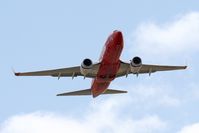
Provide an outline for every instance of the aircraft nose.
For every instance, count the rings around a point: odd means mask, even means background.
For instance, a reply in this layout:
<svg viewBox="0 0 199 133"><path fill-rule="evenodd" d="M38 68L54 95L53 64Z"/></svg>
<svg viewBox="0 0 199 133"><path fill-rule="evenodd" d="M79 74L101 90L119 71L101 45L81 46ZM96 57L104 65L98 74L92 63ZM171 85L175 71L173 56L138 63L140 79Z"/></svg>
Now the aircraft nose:
<svg viewBox="0 0 199 133"><path fill-rule="evenodd" d="M117 30L114 31L115 36L114 34L115 38L117 38L117 40L119 43L123 43L123 39L122 32Z"/></svg>
<svg viewBox="0 0 199 133"><path fill-rule="evenodd" d="M113 33L120 34L121 34L121 31L117 30L114 30Z"/></svg>

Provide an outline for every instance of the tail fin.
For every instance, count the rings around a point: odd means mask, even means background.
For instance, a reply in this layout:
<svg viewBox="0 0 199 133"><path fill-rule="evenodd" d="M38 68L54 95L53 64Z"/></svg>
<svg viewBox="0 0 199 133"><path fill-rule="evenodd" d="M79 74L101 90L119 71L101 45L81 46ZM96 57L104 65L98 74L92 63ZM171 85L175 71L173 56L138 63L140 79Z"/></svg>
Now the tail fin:
<svg viewBox="0 0 199 133"><path fill-rule="evenodd" d="M58 94L56 95L59 96L78 96L91 95L92 93L91 94L91 89L85 89L87 90L82 90L71 92L64 93ZM101 94L116 94L123 93L127 93L127 91L117 90L108 89L103 93Z"/></svg>

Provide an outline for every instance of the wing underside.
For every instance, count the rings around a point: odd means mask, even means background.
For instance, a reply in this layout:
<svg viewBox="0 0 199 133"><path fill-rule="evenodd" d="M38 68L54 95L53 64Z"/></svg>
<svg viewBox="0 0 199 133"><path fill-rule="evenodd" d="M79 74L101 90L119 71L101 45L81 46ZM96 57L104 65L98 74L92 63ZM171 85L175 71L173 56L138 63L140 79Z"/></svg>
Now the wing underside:
<svg viewBox="0 0 199 133"><path fill-rule="evenodd" d="M97 74L100 64L101 63L97 63L95 64L94 64L92 69L90 73L86 75L87 76L81 74L80 70L80 66L66 68L50 70L40 71L31 72L15 73L16 76L51 76L60 78L61 77L71 77L84 76L90 78L95 78ZM140 67L139 71L135 72L131 72L130 68L130 64L122 61L120 61L120 67L116 75L116 77L119 77L124 76L130 74L138 74L153 73L159 71L166 71L179 70L186 69L187 66L176 66L160 65L156 65L142 64Z"/></svg>
<svg viewBox="0 0 199 133"><path fill-rule="evenodd" d="M71 77L84 76L86 75L82 75L80 71L80 66L75 66L77 67L73 67L58 69L51 70L37 71L31 72L15 73L16 76L46 76L61 77ZM96 63L95 65L94 63L92 69L90 73L85 76L87 77L94 78L97 74L99 67L100 63Z"/></svg>
<svg viewBox="0 0 199 133"><path fill-rule="evenodd" d="M90 73L86 75L82 75L80 71L80 66L66 68L50 70L40 71L31 72L15 73L16 76L51 76L60 78L61 77L73 77L82 76L90 78L95 78L97 74L100 64L101 63L96 63L95 65L94 63L92 69ZM179 70L186 69L187 66L176 66L160 65L156 65L142 64L139 69L139 71L133 72L131 72L130 64L122 61L120 61L120 67L116 75L116 77L119 77L124 76L130 74L138 74L153 73L159 71L166 71Z"/></svg>
<svg viewBox="0 0 199 133"><path fill-rule="evenodd" d="M91 72L88 74L86 76L81 74L80 70L80 66L66 68L50 70L40 71L31 72L15 73L16 76L49 76L58 77L58 79L61 77L72 77L82 76L91 78L95 78L97 75L100 64L101 63L96 63L95 65L94 63ZM116 77L126 76L129 74L138 74L153 73L159 71L168 71L177 70L186 69L187 66L174 66L158 65L154 65L142 64L138 70L139 71L133 72L131 72L131 68L129 63L127 63L120 61L120 67L116 75ZM63 93L56 95L59 96L79 96L88 95L92 95L91 89L85 89L87 90L82 90L71 92ZM111 94L128 93L126 92L128 91L107 89L103 94Z"/></svg>
<svg viewBox="0 0 199 133"><path fill-rule="evenodd" d="M139 69L139 70L135 72L131 72L130 64L128 63L124 63L126 62L121 61L120 67L118 72L116 76L119 77L124 76L130 74L143 74L150 73L148 74L160 71L167 71L180 70L185 69L188 67L186 66L176 66L160 65L156 65L142 64Z"/></svg>

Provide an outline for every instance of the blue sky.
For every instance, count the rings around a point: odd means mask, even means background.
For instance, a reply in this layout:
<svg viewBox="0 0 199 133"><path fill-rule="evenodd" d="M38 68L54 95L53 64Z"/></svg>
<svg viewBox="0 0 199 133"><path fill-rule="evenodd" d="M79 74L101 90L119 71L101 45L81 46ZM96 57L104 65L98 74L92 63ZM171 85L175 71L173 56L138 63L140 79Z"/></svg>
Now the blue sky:
<svg viewBox="0 0 199 133"><path fill-rule="evenodd" d="M163 132L180 133L199 133L198 101L199 103L198 75L199 29L199 2L192 0L188 1L176 0L159 1L155 0L148 1L144 0L137 1L133 0L114 1L112 0L107 1L103 0L99 1L83 0L85 1L43 0L26 1L24 0L9 0L5 1L0 1L0 72L0 92L0 133L28 133L53 132L57 131L61 132L72 132L76 133L83 132L102 133L106 132L135 133ZM123 31L125 46L121 59L127 61L137 55L141 56L144 63L180 65L189 64L189 69L185 71L181 71L160 73L155 73L150 77L147 75L141 75L137 78L133 75L117 79L111 84L110 88L127 90L129 94L109 96L101 96L95 99L91 97L56 97L57 93L74 90L85 89L89 88L91 79L84 79L80 77L74 79L68 78L63 78L59 79L50 77L15 77L12 73L12 67L17 71L29 71L67 67L76 65L80 65L84 58L89 58L97 62L103 46L109 34L116 29Z"/></svg>

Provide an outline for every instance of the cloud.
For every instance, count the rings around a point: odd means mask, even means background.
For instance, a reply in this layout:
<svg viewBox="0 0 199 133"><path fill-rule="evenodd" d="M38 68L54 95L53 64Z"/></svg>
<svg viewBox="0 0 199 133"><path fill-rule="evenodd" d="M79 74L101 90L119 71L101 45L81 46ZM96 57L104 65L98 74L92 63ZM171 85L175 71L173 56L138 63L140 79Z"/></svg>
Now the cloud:
<svg viewBox="0 0 199 133"><path fill-rule="evenodd" d="M199 131L199 123L196 123L191 125L186 126L183 128L182 128L180 132L177 133L198 133Z"/></svg>
<svg viewBox="0 0 199 133"><path fill-rule="evenodd" d="M26 114L18 115L11 117L1 124L0 129L0 133L45 133L43 132L53 133L57 132L62 133L72 132L73 133L108 133L112 132L117 133L149 133L162 131L166 127L166 123L160 119L157 115L151 115L145 116L139 119L134 119L131 117L121 117L120 111L125 110L121 107L125 107L129 99L123 100L117 100L112 98L98 104L98 102L92 103L87 112L83 113L82 112L83 118L74 118L66 116L53 113L38 112Z"/></svg>
<svg viewBox="0 0 199 133"><path fill-rule="evenodd" d="M155 106L170 107L177 107L181 105L181 99L178 99L178 97L174 96L173 92L169 90L175 90L171 87L169 88L162 84L154 85L150 84L144 84L146 85L139 84L135 85L132 87L126 87L130 89L127 90L132 90L128 93L132 96L131 98L132 104L138 105L142 104L146 104L149 108L151 108Z"/></svg>
<svg viewBox="0 0 199 133"><path fill-rule="evenodd" d="M12 117L7 120L1 127L0 133L40 133L44 132L53 133L57 132L61 133L64 132L64 131L77 133L83 131L83 132L87 132L86 130L80 122L79 123L72 119L68 118L67 119L63 117L56 115L52 113L42 113L36 112L38 113L33 113L15 116Z"/></svg>
<svg viewBox="0 0 199 133"><path fill-rule="evenodd" d="M142 23L136 30L133 34L132 41L130 41L134 43L133 48L131 48L131 51L138 54L145 55L168 56L178 54L183 54L195 51L199 51L199 36L198 38L199 32L199 12L191 12L177 17L173 21L164 23L165 24L158 24L154 22L152 22Z"/></svg>
<svg viewBox="0 0 199 133"><path fill-rule="evenodd" d="M134 88L129 95L123 96L124 95L114 97L114 96L104 101L100 101L96 100L91 101L90 105L87 111L82 113L80 118L74 117L70 117L67 115L61 115L53 113L45 112L34 112L32 113L13 116L8 119L3 123L1 124L0 133L41 133L45 132L52 133L56 132L63 133L67 132L80 133L108 133L112 132L117 133L148 133L161 132L167 127L167 123L161 119L158 115L152 114L147 114L147 113L139 118L134 118L129 114L128 110L126 115L123 111L130 108L130 114L134 112L131 107L132 105L135 109L136 106L144 103L148 108L153 107L158 105L165 106L175 106L179 104L177 100L169 95L169 93L162 90L167 90L159 88L152 86L139 86L134 86Z"/></svg>

